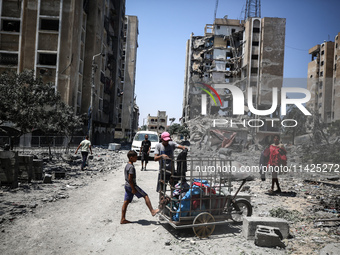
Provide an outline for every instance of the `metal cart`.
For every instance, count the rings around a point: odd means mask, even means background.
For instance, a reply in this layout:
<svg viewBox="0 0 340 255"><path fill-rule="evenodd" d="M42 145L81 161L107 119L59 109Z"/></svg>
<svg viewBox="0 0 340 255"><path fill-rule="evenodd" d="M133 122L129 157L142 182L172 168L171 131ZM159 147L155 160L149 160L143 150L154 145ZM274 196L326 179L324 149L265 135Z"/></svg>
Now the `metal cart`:
<svg viewBox="0 0 340 255"><path fill-rule="evenodd" d="M176 229L192 228L196 236L202 238L210 236L215 229L215 225L227 223L230 219L236 222L242 222L244 216L251 216L252 212L252 207L249 201L245 199L236 199L237 195L245 183L250 178L248 174L237 173L232 160L187 158L186 160L173 160L167 163L163 160L159 174L158 187L159 197L160 217ZM236 180L242 180L241 184L233 196L231 194L231 183Z"/></svg>

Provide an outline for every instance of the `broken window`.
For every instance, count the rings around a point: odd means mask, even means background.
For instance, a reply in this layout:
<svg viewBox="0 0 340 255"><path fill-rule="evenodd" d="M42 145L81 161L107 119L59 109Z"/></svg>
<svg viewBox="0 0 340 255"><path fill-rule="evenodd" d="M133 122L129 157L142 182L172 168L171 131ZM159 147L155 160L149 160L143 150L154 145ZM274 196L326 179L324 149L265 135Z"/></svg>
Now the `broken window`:
<svg viewBox="0 0 340 255"><path fill-rule="evenodd" d="M59 20L55 19L41 19L40 22L40 29L42 30L46 30L59 31Z"/></svg>
<svg viewBox="0 0 340 255"><path fill-rule="evenodd" d="M252 46L259 46L259 41L253 41L252 44Z"/></svg>
<svg viewBox="0 0 340 255"><path fill-rule="evenodd" d="M258 60L258 55L252 55L252 59L254 60Z"/></svg>
<svg viewBox="0 0 340 255"><path fill-rule="evenodd" d="M324 61L321 61L321 66L325 65L324 64Z"/></svg>
<svg viewBox="0 0 340 255"><path fill-rule="evenodd" d="M15 32L20 32L20 21L14 20L2 20L2 31Z"/></svg>
<svg viewBox="0 0 340 255"><path fill-rule="evenodd" d="M321 53L321 55L324 55L324 50L322 50Z"/></svg>
<svg viewBox="0 0 340 255"><path fill-rule="evenodd" d="M323 77L323 71L320 72L320 77Z"/></svg>
<svg viewBox="0 0 340 255"><path fill-rule="evenodd" d="M39 60L38 64L43 65L56 65L57 59L57 54L50 54L44 53L40 53L39 56Z"/></svg>

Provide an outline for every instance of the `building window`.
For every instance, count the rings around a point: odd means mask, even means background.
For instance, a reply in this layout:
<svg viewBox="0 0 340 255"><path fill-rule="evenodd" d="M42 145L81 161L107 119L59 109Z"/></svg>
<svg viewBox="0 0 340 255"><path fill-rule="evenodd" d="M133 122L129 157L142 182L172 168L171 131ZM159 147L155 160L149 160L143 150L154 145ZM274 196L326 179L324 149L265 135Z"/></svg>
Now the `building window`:
<svg viewBox="0 0 340 255"><path fill-rule="evenodd" d="M253 33L259 33L260 32L260 28L256 27L253 27Z"/></svg>
<svg viewBox="0 0 340 255"><path fill-rule="evenodd" d="M254 60L258 60L258 55L252 55L252 59Z"/></svg>
<svg viewBox="0 0 340 255"><path fill-rule="evenodd" d="M55 19L41 19L40 24L40 29L43 30L55 31L59 31L59 20Z"/></svg>
<svg viewBox="0 0 340 255"><path fill-rule="evenodd" d="M251 74L253 74L257 75L258 71L258 68L251 68Z"/></svg>
<svg viewBox="0 0 340 255"><path fill-rule="evenodd" d="M323 66L324 64L324 60L323 62L322 60L320 65Z"/></svg>
<svg viewBox="0 0 340 255"><path fill-rule="evenodd" d="M324 50L322 50L321 53L321 55L324 55Z"/></svg>
<svg viewBox="0 0 340 255"><path fill-rule="evenodd" d="M335 63L334 67L334 71L336 71L336 69L337 65Z"/></svg>
<svg viewBox="0 0 340 255"><path fill-rule="evenodd" d="M17 65L18 63L18 54L1 53L0 54L0 65Z"/></svg>
<svg viewBox="0 0 340 255"><path fill-rule="evenodd" d="M322 96L322 93L319 93L319 98L323 97Z"/></svg>
<svg viewBox="0 0 340 255"><path fill-rule="evenodd" d="M257 41L253 41L252 44L252 46L259 46L259 42Z"/></svg>
<svg viewBox="0 0 340 255"><path fill-rule="evenodd" d="M323 83L321 81L319 84L319 89L322 89L323 85Z"/></svg>
<svg viewBox="0 0 340 255"><path fill-rule="evenodd" d="M323 71L320 72L320 77L323 77Z"/></svg>
<svg viewBox="0 0 340 255"><path fill-rule="evenodd" d="M2 31L13 32L20 32L20 21L14 20L2 20Z"/></svg>
<svg viewBox="0 0 340 255"><path fill-rule="evenodd" d="M56 65L57 59L57 54L52 54L40 53L39 56L39 60L38 64L43 65Z"/></svg>

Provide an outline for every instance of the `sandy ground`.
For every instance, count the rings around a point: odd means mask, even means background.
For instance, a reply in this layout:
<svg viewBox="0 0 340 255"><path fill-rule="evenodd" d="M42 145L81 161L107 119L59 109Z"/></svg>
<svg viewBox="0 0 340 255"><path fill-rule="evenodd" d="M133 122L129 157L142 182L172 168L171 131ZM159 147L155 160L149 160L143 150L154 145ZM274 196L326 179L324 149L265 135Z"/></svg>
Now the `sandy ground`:
<svg viewBox="0 0 340 255"><path fill-rule="evenodd" d="M64 187L56 193L62 193L66 199L58 199L36 204L34 209L2 224L0 230L0 254L159 254L302 254L317 254L328 243L340 242L338 236L331 237L319 229L313 229L309 224L309 231L299 234L298 225L292 225L292 229L295 234L295 238L285 241L287 248L283 249L257 247L253 241L247 241L242 235L242 225L233 223L216 226L214 233L207 239L198 239L194 234L192 229L176 230L164 222L159 220L158 216L152 217L145 204L144 200L135 198L128 208L127 219L134 223L124 225L120 225L121 211L124 195L124 181L123 170L125 163L121 163L121 167L112 167L112 170L91 174L91 164L88 170L90 174L84 175L83 185L71 185L72 179L67 183L42 184L40 189L44 190L44 185L53 185ZM269 209L284 206L288 209L295 209L303 212L307 205L304 196L289 197L269 196L265 194L265 190L269 188L269 180L263 182L257 180L249 183L250 189L253 196L254 215L267 216ZM146 171L140 171L140 160L135 164L137 171L137 183L148 193L154 207L158 207L158 195L155 191L158 172L158 162L150 161ZM126 155L124 151L118 156L121 162L125 161ZM26 196L17 191L18 194L10 194L13 200L16 195ZM0 196L3 200L7 195L4 191ZM104 167L111 169L109 163ZM319 242L314 241L316 235Z"/></svg>

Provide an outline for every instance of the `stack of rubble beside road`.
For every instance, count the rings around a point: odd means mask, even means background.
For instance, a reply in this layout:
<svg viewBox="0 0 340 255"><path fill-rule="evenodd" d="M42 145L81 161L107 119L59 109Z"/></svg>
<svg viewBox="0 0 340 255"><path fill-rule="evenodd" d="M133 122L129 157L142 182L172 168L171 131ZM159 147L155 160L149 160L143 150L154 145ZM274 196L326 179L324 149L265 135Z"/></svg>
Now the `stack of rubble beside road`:
<svg viewBox="0 0 340 255"><path fill-rule="evenodd" d="M18 176L18 182L15 188L3 182L0 191L0 223L4 228L4 224L11 222L19 216L34 212L35 208L46 203L68 198L68 191L75 188L84 187L94 178L103 174L117 170L126 160L126 153L123 151L111 151L101 148L93 148L93 157L89 157L88 165L83 172L79 169L82 161L80 154L58 152L52 152L51 158L46 150L38 149L30 150L26 149L15 152L19 155L26 156L30 155L34 160L41 161L42 169L42 173L40 177L29 180ZM46 180L45 176L51 176L50 182Z"/></svg>
<svg viewBox="0 0 340 255"><path fill-rule="evenodd" d="M289 226L289 235L281 241L283 244L280 249L285 249L288 254L316 254L323 249L333 249L340 241L339 213L340 191L339 173L321 174L306 172L280 174L279 178L282 190L282 194L266 194L271 184L271 174L266 174L266 181L261 181L259 173L255 173L255 180L247 183L247 189L243 191L250 194L253 207L254 217L275 217L287 222ZM38 159L43 161L43 174L50 174L52 178L52 183L43 183L43 180L33 180L29 182L19 182L18 187L13 189L2 186L0 192L1 201L0 206L0 217L1 229L5 228L6 223L13 221L18 216L33 212L36 207L49 202L68 198L68 190L80 187L86 188L87 183L97 176L117 170L126 159L126 151L111 151L100 148L94 148L94 155L85 171L80 171L81 157L72 153L66 154L54 152L50 161L48 154L38 150L20 152L20 154L35 155ZM258 165L260 156L261 145L250 145L239 152L230 146L229 150L221 150L217 147L204 150L192 147L189 152L190 156L207 157L229 157L245 165ZM299 146L287 146L288 155L288 164L303 164L299 155ZM202 134L202 130L198 126L191 144L198 143L205 144L209 142L207 137ZM275 229L263 227L258 231L274 233ZM235 183L234 188L240 185Z"/></svg>

